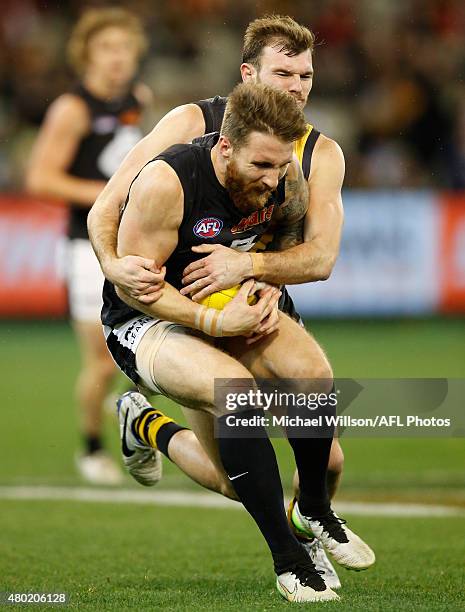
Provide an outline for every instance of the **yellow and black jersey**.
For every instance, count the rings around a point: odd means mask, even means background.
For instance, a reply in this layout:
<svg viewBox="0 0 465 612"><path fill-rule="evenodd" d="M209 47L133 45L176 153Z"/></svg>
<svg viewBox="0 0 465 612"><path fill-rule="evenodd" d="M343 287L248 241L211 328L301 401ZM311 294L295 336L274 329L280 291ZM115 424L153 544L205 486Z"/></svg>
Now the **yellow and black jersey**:
<svg viewBox="0 0 465 612"><path fill-rule="evenodd" d="M228 98L219 96L212 98L199 101L196 103L201 109L204 117L205 125L205 134L220 131L226 104ZM303 137L295 143L294 151L300 163L305 178L308 180L310 175L312 155L317 139L321 133L308 123L307 132Z"/></svg>
<svg viewBox="0 0 465 612"><path fill-rule="evenodd" d="M308 180L310 174L313 151L317 140L321 133L310 124L308 124L306 134L294 144L294 152L298 159L302 169L305 179Z"/></svg>

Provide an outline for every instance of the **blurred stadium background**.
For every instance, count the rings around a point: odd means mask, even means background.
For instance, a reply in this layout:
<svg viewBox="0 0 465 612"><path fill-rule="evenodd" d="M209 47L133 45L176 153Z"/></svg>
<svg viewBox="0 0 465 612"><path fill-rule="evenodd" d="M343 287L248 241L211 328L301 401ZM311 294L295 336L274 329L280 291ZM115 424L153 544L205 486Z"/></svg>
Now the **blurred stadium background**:
<svg viewBox="0 0 465 612"><path fill-rule="evenodd" d="M379 378L440 377L465 378L465 164L465 6L461 0L327 0L322 2L225 0L135 0L127 5L143 18L152 43L141 74L154 91L154 105L145 125L148 130L164 113L178 104L219 94L226 95L239 78L240 43L246 23L267 11L288 14L312 28L319 42L314 57L316 76L307 111L310 122L342 145L348 166L345 187L346 224L340 259L329 282L296 288L294 294L311 330L324 345L338 377ZM54 264L66 221L66 209L55 203L36 201L24 195L23 176L32 142L49 103L73 82L64 60L64 48L71 26L84 8L109 2L3 0L0 21L0 342L2 436L0 486L3 532L0 542L0 590L70 591L72 606L86 605L98 609L193 609L196 596L204 609L272 609L281 605L272 591L268 558L247 517L235 511L176 507L180 502L169 496L162 499L173 507L71 502L61 499L82 488L73 468L73 456L78 444L72 390L79 355L66 316L66 291ZM362 576L344 576L344 609L462 610L458 585L462 566L465 495L465 444L463 439L352 439L343 440L347 466L338 501L379 555L378 568ZM152 495L201 490L166 462L165 477ZM285 488L289 493L292 472L289 449L280 440L277 445ZM359 508L347 502L405 504L379 507L371 516L357 516ZM109 415L107 434L116 453L118 444L116 421ZM57 500L30 501L33 496L57 496ZM127 479L123 491L140 491ZM254 586L246 580L248 571L254 573Z"/></svg>

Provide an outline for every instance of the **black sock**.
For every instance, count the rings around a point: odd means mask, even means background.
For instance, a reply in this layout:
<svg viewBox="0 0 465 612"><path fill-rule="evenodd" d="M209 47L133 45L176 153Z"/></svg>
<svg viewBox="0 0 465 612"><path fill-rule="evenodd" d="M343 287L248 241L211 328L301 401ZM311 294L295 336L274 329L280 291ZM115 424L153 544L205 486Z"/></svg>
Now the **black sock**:
<svg viewBox="0 0 465 612"><path fill-rule="evenodd" d="M320 432L324 432L325 438L309 437L305 427L287 427L286 430L289 442L293 450L299 477L299 509L305 516L320 516L326 514L330 508L330 500L327 485L327 470L334 431L334 427L323 424ZM325 416L337 413L335 408L325 407L325 411L319 411L325 424ZM330 393L334 393L334 385Z"/></svg>
<svg viewBox="0 0 465 612"><path fill-rule="evenodd" d="M293 450L299 476L299 486L300 490L299 499L299 508L302 513L307 516L319 516L325 514L330 508L330 502L326 480L327 468L332 440L325 438L295 438L289 437L289 441Z"/></svg>
<svg viewBox="0 0 465 612"><path fill-rule="evenodd" d="M188 430L188 428L181 426L174 422L170 422L162 426L159 430L157 434L156 441L158 449L161 452L171 461L171 459L169 456L168 449L169 443L174 435L180 431Z"/></svg>
<svg viewBox="0 0 465 612"><path fill-rule="evenodd" d="M103 448L102 440L100 435L88 435L84 434L84 442L87 454L92 454L99 451Z"/></svg>
<svg viewBox="0 0 465 612"><path fill-rule="evenodd" d="M226 420L232 415L226 415L218 418L218 440L221 459L225 469L238 496L246 509L252 516L267 542L275 561L275 567L280 564L276 560L287 554L301 555L300 546L292 533L285 514L282 487L274 450L263 426L252 426L251 419L265 414L260 410L247 410L232 417L241 419L241 423L233 427L229 427Z"/></svg>

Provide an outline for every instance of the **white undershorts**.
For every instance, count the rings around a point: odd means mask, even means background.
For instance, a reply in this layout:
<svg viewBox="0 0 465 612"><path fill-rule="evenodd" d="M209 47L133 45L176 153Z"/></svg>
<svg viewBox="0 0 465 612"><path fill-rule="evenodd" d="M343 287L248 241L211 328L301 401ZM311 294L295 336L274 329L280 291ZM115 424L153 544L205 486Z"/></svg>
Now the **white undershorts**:
<svg viewBox="0 0 465 612"><path fill-rule="evenodd" d="M65 259L66 263L65 272L68 287L70 315L73 320L83 322L99 322L103 303L102 298L102 292L104 277L89 240L83 239L72 239L67 242Z"/></svg>
<svg viewBox="0 0 465 612"><path fill-rule="evenodd" d="M144 315L140 315L114 327L104 326L104 333L109 351L118 367L136 384L152 394L165 394L155 379L154 361L162 344L169 333L175 331L187 334L196 332L184 326Z"/></svg>

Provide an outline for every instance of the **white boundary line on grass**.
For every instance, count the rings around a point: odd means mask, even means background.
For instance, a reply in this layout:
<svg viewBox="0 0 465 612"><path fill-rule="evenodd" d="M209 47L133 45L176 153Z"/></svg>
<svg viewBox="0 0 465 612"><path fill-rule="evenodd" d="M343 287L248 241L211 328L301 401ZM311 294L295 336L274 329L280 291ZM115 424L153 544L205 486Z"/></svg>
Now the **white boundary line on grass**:
<svg viewBox="0 0 465 612"><path fill-rule="evenodd" d="M0 486L0 499L21 500L27 501L44 500L90 502L120 504L128 504L212 508L241 509L239 504L213 493L200 493L185 491L141 490L80 487L38 486ZM454 507L422 504L396 503L339 502L334 505L337 513L367 516L406 517L465 517L465 509Z"/></svg>

